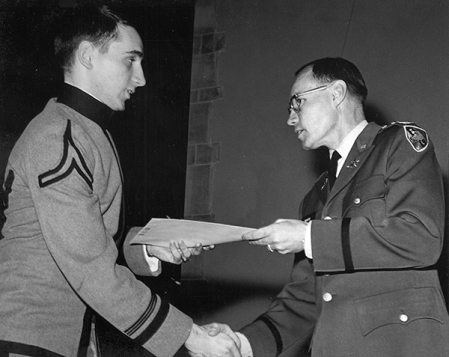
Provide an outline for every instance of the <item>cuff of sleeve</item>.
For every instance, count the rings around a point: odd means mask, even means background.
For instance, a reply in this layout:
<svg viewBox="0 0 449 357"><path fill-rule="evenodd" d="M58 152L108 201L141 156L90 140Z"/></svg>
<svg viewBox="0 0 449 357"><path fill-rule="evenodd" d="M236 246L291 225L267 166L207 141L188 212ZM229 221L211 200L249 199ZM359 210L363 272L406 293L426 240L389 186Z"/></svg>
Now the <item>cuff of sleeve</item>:
<svg viewBox="0 0 449 357"><path fill-rule="evenodd" d="M243 357L253 357L251 346L246 336L239 332L236 332L236 334L239 338L241 342L241 345L240 352L242 356Z"/></svg>
<svg viewBox="0 0 449 357"><path fill-rule="evenodd" d="M311 233L311 231L312 221L308 221L307 224L305 239L304 244L304 251L306 256L310 259L312 259L313 258L312 253Z"/></svg>
<svg viewBox="0 0 449 357"><path fill-rule="evenodd" d="M146 258L148 256L144 245L144 252L142 252L142 248L138 245L131 245L130 243L132 239L139 231L141 227L133 227L128 233L126 237L125 241L123 245L123 252L128 266L132 271L135 275L150 276L155 276L160 275L161 269L154 272L149 269L149 264Z"/></svg>
<svg viewBox="0 0 449 357"><path fill-rule="evenodd" d="M260 320L257 320L252 323L246 326L240 330L240 333L244 334L250 344L253 356L264 357L272 357L278 355L277 350L277 344L275 339L272 333L269 329L265 323Z"/></svg>
<svg viewBox="0 0 449 357"><path fill-rule="evenodd" d="M149 268L152 273L155 273L159 271L160 265L160 261L158 258L154 257L148 255L148 251L147 250L146 245L142 245L142 249L144 250L144 256Z"/></svg>
<svg viewBox="0 0 449 357"><path fill-rule="evenodd" d="M168 313L164 320L156 322L158 319L153 320L152 324L164 322L159 326L155 326L157 329L154 334L148 335L149 339L141 345L156 356L167 357L175 355L178 350L183 346L189 335L193 324L192 319L170 304Z"/></svg>

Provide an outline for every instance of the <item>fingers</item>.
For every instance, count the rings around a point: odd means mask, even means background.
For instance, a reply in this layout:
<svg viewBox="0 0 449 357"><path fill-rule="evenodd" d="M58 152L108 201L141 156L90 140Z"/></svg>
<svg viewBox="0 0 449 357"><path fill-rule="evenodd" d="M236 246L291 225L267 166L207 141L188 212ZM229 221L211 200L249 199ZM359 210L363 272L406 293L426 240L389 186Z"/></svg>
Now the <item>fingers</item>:
<svg viewBox="0 0 449 357"><path fill-rule="evenodd" d="M203 246L203 250L211 250L215 249L215 245L210 245L206 246Z"/></svg>
<svg viewBox="0 0 449 357"><path fill-rule="evenodd" d="M182 261L186 262L190 260L192 255L191 251L186 245L183 240L178 242L174 242L175 245L177 249L177 251ZM199 254L195 254L193 255L197 255ZM201 252L201 247L200 250Z"/></svg>
<svg viewBox="0 0 449 357"><path fill-rule="evenodd" d="M183 240L172 243L175 245L177 251L172 253L175 255L175 256L185 262L189 261L190 260L192 256L196 256L201 254L202 250L211 250L215 248L214 244L209 246L204 246L200 243L196 243L194 247L188 247Z"/></svg>
<svg viewBox="0 0 449 357"><path fill-rule="evenodd" d="M191 250L190 251L191 255L196 256L201 254L203 247L201 243L196 243L194 247L189 249Z"/></svg>
<svg viewBox="0 0 449 357"><path fill-rule="evenodd" d="M183 260L184 262L185 256L184 258L181 251L178 247L176 242L170 242L169 247L170 251L172 255L171 262L174 264L180 264Z"/></svg>
<svg viewBox="0 0 449 357"><path fill-rule="evenodd" d="M234 342L239 349L240 349L241 343L240 339L230 327L226 324L215 323L211 323L211 324L201 326L207 330L209 336L215 337L221 333L223 333L230 337Z"/></svg>
<svg viewBox="0 0 449 357"><path fill-rule="evenodd" d="M185 343L185 346L191 356L197 356L202 355L206 356L241 357L239 349L240 341L237 336L235 336L238 340L238 344L233 338L222 332L213 337L208 334L208 327L228 330L233 334L232 330L227 325L219 326L221 324L215 324L203 326L200 326L193 324L190 334Z"/></svg>
<svg viewBox="0 0 449 357"><path fill-rule="evenodd" d="M261 239L267 237L271 232L271 226L268 226L260 228L259 229L247 232L242 235L242 240L251 241L253 241Z"/></svg>
<svg viewBox="0 0 449 357"><path fill-rule="evenodd" d="M210 323L212 324L204 325L202 326L208 331L208 335L213 337L218 335L220 333L225 331L222 329L222 325L217 323Z"/></svg>

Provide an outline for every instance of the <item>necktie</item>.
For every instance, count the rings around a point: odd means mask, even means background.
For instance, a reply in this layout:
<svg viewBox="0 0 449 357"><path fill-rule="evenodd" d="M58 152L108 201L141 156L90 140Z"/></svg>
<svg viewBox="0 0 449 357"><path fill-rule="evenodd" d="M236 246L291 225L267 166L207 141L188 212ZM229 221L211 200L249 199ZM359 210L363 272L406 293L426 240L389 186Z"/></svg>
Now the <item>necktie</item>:
<svg viewBox="0 0 449 357"><path fill-rule="evenodd" d="M330 190L331 190L333 186L336 179L336 173L338 164L338 160L342 157L341 156L337 151L334 151L331 158L329 162L328 174L329 178L329 184Z"/></svg>

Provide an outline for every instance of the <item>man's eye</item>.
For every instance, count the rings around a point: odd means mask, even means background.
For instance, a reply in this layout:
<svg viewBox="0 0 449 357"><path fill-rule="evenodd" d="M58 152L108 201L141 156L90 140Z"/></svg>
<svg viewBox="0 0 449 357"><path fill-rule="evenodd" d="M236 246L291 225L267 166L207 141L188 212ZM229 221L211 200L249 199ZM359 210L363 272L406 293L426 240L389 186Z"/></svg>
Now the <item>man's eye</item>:
<svg viewBox="0 0 449 357"><path fill-rule="evenodd" d="M304 99L300 98L295 98L295 107L300 108L302 105L304 101Z"/></svg>

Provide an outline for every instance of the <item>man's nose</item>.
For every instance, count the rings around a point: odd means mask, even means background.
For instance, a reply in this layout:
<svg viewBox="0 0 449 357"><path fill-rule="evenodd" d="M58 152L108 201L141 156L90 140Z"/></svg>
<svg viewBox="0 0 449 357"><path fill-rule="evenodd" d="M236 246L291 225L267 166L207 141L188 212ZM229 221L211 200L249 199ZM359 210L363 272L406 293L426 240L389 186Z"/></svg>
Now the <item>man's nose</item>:
<svg viewBox="0 0 449 357"><path fill-rule="evenodd" d="M293 126L297 123L299 119L297 114L292 110L290 110L289 117L287 121L287 124L291 126Z"/></svg>
<svg viewBox="0 0 449 357"><path fill-rule="evenodd" d="M143 72L143 70L141 66L138 66L138 67L134 72L133 80L137 86L144 86L146 83L145 76Z"/></svg>

